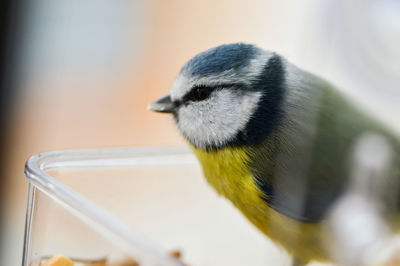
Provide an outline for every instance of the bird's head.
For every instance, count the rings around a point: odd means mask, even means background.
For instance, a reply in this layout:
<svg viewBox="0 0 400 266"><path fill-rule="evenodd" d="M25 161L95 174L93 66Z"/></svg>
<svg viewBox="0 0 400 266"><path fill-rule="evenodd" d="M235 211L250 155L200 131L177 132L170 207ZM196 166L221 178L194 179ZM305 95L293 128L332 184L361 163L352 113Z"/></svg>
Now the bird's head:
<svg viewBox="0 0 400 266"><path fill-rule="evenodd" d="M170 94L150 104L147 108L157 112L172 113L179 129L185 138L195 147L207 150L212 150L228 146L234 146L254 144L258 144L274 130L278 123L282 113L280 106L283 97L284 75L284 66L280 56L274 53L263 50L253 45L240 43L223 45L208 50L197 55L188 61L182 68L173 84L173 88Z"/></svg>

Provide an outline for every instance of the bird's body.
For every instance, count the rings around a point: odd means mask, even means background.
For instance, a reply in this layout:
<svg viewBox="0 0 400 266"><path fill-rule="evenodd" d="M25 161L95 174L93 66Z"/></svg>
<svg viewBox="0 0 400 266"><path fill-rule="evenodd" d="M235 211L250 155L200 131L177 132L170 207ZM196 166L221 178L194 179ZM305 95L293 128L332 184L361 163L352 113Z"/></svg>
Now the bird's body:
<svg viewBox="0 0 400 266"><path fill-rule="evenodd" d="M179 129L191 145L202 166L205 177L218 193L226 197L260 230L270 238L281 245L302 262L313 260L329 260L329 255L323 245L326 238L323 228L324 218L329 209L345 189L349 178L348 164L353 144L362 133L373 131L387 138L394 150L394 166L390 173L394 184L400 179L400 141L380 124L358 109L329 83L296 67L278 55L246 44L234 44L221 46L202 53L190 60L182 69L175 82L169 101L164 98L151 108L163 112L172 112Z"/></svg>

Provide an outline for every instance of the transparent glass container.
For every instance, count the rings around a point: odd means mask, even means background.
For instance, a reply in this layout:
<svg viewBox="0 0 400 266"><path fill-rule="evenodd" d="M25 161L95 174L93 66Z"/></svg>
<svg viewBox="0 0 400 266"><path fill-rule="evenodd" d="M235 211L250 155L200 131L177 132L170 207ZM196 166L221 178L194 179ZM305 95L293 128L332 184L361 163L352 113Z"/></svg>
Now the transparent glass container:
<svg viewBox="0 0 400 266"><path fill-rule="evenodd" d="M124 265L117 263L131 258L143 265L183 265L182 262L192 265L272 265L290 265L290 259L285 252L276 247L262 235L227 201L218 196L208 185L202 175L201 170L195 158L186 148L125 148L123 149L104 149L48 152L33 156L26 163L25 173L29 183L29 191L23 261L23 265L39 265L48 258L59 253L73 259L76 265ZM181 260L175 258L170 253L177 250L183 254Z"/></svg>

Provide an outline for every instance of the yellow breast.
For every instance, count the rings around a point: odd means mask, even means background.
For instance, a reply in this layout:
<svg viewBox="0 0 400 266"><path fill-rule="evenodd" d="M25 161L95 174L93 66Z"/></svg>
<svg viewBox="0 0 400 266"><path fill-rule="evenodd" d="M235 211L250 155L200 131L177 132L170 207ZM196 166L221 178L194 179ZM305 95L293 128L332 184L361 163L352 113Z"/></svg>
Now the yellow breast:
<svg viewBox="0 0 400 266"><path fill-rule="evenodd" d="M193 150L200 162L202 166L204 174L208 182L215 188L217 192L230 200L254 225L271 239L285 247L291 253L299 259L306 262L313 259L322 261L328 259L322 247L322 232L320 224L312 224L299 222L281 214L268 206L262 198L262 192L257 186L250 170L250 158L243 148L234 148L228 147L215 151L209 152L195 148Z"/></svg>

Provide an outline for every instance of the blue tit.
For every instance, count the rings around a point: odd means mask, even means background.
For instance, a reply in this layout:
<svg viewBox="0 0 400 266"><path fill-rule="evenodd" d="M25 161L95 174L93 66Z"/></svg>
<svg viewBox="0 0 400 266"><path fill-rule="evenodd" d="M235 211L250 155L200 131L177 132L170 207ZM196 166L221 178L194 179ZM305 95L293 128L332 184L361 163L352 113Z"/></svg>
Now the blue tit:
<svg viewBox="0 0 400 266"><path fill-rule="evenodd" d="M205 178L217 192L228 199L262 232L272 240L282 246L303 265L313 260L326 261L331 259L323 244L325 236L323 226L327 211L343 192L349 180L348 161L353 143L364 131L374 131L386 137L395 151L395 158L399 163L400 140L377 121L367 115L344 96L328 82L295 66L279 55L250 44L239 43L218 46L196 55L183 66L175 80L171 93L149 105L148 109L158 112L171 113L179 130L192 148L202 167ZM400 178L399 168L394 168L391 172L393 179Z"/></svg>

